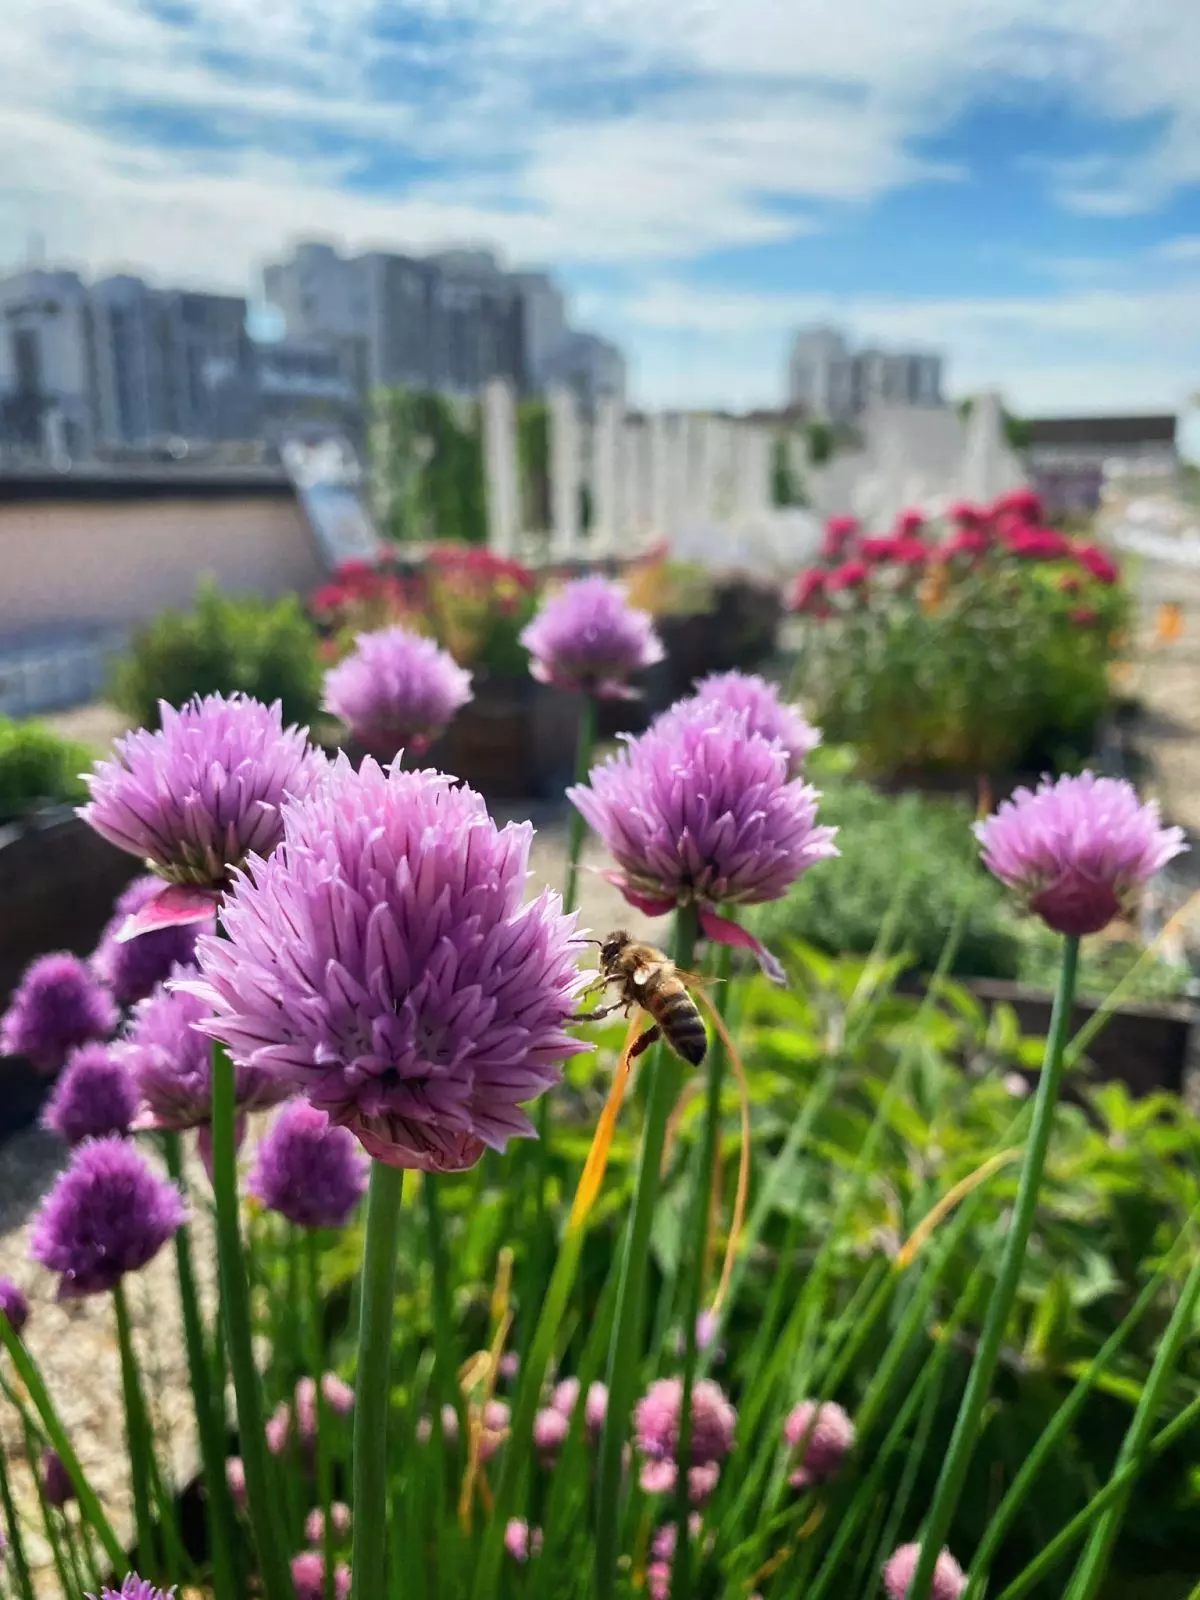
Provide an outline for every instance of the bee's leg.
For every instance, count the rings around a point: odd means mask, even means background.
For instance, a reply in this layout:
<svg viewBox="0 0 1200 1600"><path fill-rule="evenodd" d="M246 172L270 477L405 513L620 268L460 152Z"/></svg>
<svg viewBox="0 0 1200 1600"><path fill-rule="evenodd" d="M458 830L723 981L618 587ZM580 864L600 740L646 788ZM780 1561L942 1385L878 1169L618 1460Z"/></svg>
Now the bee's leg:
<svg viewBox="0 0 1200 1600"><path fill-rule="evenodd" d="M588 1011L579 1012L571 1015L567 1020L571 1022L583 1022L603 1020L620 1008L623 1003L619 1001L612 1005L601 1007Z"/></svg>
<svg viewBox="0 0 1200 1600"><path fill-rule="evenodd" d="M658 1024L654 1024L638 1037L629 1052L628 1057L630 1063L662 1037L661 1029Z"/></svg>

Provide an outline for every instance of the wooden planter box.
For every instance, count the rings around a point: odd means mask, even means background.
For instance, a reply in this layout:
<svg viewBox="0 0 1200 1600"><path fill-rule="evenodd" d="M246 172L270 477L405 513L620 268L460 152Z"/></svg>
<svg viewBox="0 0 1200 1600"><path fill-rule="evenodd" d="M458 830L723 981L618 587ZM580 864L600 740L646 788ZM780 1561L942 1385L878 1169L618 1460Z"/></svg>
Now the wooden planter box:
<svg viewBox="0 0 1200 1600"><path fill-rule="evenodd" d="M1089 1081L1122 1081L1134 1095L1145 1095L1162 1090L1181 1094L1191 1032L1198 1011L1188 1002L1164 1002L1148 1004L1131 1003L1117 1008L1086 1050L1091 1066ZM1045 1036L1049 1030L1053 997L1047 992L1006 980L968 979L967 986L990 1010L1000 1003L1008 1003L1016 1013L1023 1035ZM1093 1017L1099 1005L1082 999L1073 1008L1070 1031L1073 1036ZM1036 1072L1025 1075L1035 1083Z"/></svg>
<svg viewBox="0 0 1200 1600"><path fill-rule="evenodd" d="M0 829L0 1011L7 1007L8 999L29 963L40 954L65 949L80 955L90 954L112 913L113 902L140 868L134 857L111 846L66 808L41 813L23 824ZM20 1058L0 1058L0 1137L32 1121L50 1084Z"/></svg>

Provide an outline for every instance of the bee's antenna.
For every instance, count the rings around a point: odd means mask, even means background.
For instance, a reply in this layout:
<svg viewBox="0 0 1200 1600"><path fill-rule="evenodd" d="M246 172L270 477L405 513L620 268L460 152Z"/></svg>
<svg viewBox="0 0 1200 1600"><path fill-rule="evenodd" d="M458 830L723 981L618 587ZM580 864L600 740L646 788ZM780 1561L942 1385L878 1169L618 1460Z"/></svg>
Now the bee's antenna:
<svg viewBox="0 0 1200 1600"><path fill-rule="evenodd" d="M603 948L603 942L598 939L587 937L580 937L569 941L570 943L589 944L595 945L599 948Z"/></svg>

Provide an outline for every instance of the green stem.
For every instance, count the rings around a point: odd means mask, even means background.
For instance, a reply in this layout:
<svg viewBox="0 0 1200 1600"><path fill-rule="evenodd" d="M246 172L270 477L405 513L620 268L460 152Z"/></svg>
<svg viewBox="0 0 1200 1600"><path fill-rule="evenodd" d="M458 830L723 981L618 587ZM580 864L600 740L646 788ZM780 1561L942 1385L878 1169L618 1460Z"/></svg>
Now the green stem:
<svg viewBox="0 0 1200 1600"><path fill-rule="evenodd" d="M635 1194L622 1256L607 1374L609 1401L601 1443L598 1481L596 1535L596 1589L598 1600L612 1600L615 1590L618 1556L623 1447L641 1364L646 1267L666 1130L679 1079L669 1053L660 1045L653 1053L650 1063L651 1084L639 1159ZM691 966L697 927L695 906L681 906L676 914L672 957L680 968Z"/></svg>
<svg viewBox="0 0 1200 1600"><path fill-rule="evenodd" d="M129 1452L138 1548L138 1565L140 1574L157 1580L161 1569L150 1502L150 1430L132 1342L130 1318L122 1280L118 1280L112 1291L117 1327L126 1417L127 1441Z"/></svg>
<svg viewBox="0 0 1200 1600"><path fill-rule="evenodd" d="M460 1441L469 1439L466 1400L457 1376L458 1362L452 1308L449 1267L438 1190L439 1180L436 1174L426 1174L421 1181L429 1236L432 1277L432 1302L435 1342L435 1377L439 1414L434 1420L435 1427L440 1423L440 1405L450 1404L458 1416Z"/></svg>
<svg viewBox="0 0 1200 1600"><path fill-rule="evenodd" d="M49 1502L46 1496L41 1476L35 1468L33 1474L36 1492L47 1542L50 1547L54 1567L59 1579L62 1593L64 1597L80 1591L80 1586L74 1583L69 1573ZM27 1459L33 1467L37 1461L37 1447L30 1424L26 1418L24 1429Z"/></svg>
<svg viewBox="0 0 1200 1600"><path fill-rule="evenodd" d="M371 1170L364 1251L353 1442L353 1600L387 1600L387 1455L391 1344L395 1296L396 1257L404 1171L374 1160Z"/></svg>
<svg viewBox="0 0 1200 1600"><path fill-rule="evenodd" d="M323 1520L322 1549L324 1572L324 1589L326 1600L333 1600L334 1567L333 1558L334 1537L331 1512L332 1498L332 1478L329 1454L329 1417L322 1386L322 1376L325 1370L324 1329L324 1308L321 1294L319 1249L316 1230L305 1230L304 1249L308 1298L308 1363L315 1382L316 1443L316 1463L319 1502Z"/></svg>
<svg viewBox="0 0 1200 1600"><path fill-rule="evenodd" d="M225 1435L223 1407L218 1410L210 1380L210 1371L192 1263L190 1224L177 1229L174 1240L187 1361L202 1457L202 1469L208 1512L208 1529L216 1600L236 1600L237 1587L233 1562L233 1513L225 1472ZM185 1181L179 1133L167 1132L162 1137L162 1148L169 1175L182 1190Z"/></svg>
<svg viewBox="0 0 1200 1600"><path fill-rule="evenodd" d="M946 1539L960 1499L1021 1274L1038 1199L1063 1069L1063 1056L1069 1030L1079 953L1079 937L1065 937L1062 965L1015 1205L1000 1269L945 1460L922 1535L920 1556L909 1591L909 1600L928 1600L936 1561Z"/></svg>
<svg viewBox="0 0 1200 1600"><path fill-rule="evenodd" d="M688 1521L691 1508L688 1467L690 1463L693 1431L692 1400L698 1361L697 1333L709 1236L710 1200L720 1124L720 1105L725 1063L725 1050L720 1037L714 1037L709 1046L704 1128L690 1216L691 1256L684 1300L684 1354L677 1458L678 1478L676 1489L676 1553L671 1585L672 1600L687 1600L691 1581ZM727 945L720 945L717 966L718 1004L727 997L732 966L732 949Z"/></svg>
<svg viewBox="0 0 1200 1600"><path fill-rule="evenodd" d="M83 1472L76 1454L51 1401L39 1369L6 1317L0 1316L0 1339L4 1344L38 1416L49 1443L60 1457L72 1481L83 1517L94 1527L117 1577L122 1578L130 1571L127 1557Z"/></svg>
<svg viewBox="0 0 1200 1600"><path fill-rule="evenodd" d="M24 1548L20 1525L13 1500L5 1452L0 1449L0 1504L3 1508L12 1561L16 1574L21 1600L34 1600L34 1594L29 1566ZM31 1461L30 1465L36 1477L36 1462ZM7 1318L0 1315L0 1322L7 1323Z"/></svg>
<svg viewBox="0 0 1200 1600"><path fill-rule="evenodd" d="M1043 1578L1096 1519L1128 1489L1148 1464L1159 1456L1200 1419L1200 1397L1190 1403L1169 1425L1156 1434L1142 1453L1113 1476L1108 1483L1044 1548L1035 1559L997 1596L995 1600L1022 1600Z"/></svg>
<svg viewBox="0 0 1200 1600"><path fill-rule="evenodd" d="M1200 1261L1198 1257L1190 1270L1167 1328L1159 1344L1151 1370L1134 1415L1123 1441L1113 1470L1114 1475L1141 1456L1150 1437L1156 1416L1163 1404L1184 1342L1191 1334L1200 1293ZM1066 1600L1092 1600L1108 1566L1110 1554L1126 1510L1130 1491L1126 1490L1120 1494L1095 1528L1066 1593Z"/></svg>
<svg viewBox="0 0 1200 1600"><path fill-rule="evenodd" d="M597 702L591 694L584 695L578 724L574 781L577 786L586 783L591 768L595 744L597 720ZM564 912L575 910L578 884L579 867L586 826L582 815L573 805L570 810L567 867L563 899Z"/></svg>
<svg viewBox="0 0 1200 1600"><path fill-rule="evenodd" d="M259 1572L266 1600L291 1600L293 1585L278 1534L275 1497L267 1457L259 1376L254 1360L250 1301L242 1243L237 1194L234 1068L226 1050L214 1044L212 1063L212 1173L222 1314L237 1407L239 1440L246 1477L248 1509L258 1556Z"/></svg>

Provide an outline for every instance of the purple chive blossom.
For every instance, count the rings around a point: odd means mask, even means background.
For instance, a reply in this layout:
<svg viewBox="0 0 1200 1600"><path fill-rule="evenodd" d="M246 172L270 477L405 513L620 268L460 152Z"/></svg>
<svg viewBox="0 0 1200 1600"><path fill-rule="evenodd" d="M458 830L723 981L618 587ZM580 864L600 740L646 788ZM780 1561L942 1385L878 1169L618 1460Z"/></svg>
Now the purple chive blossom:
<svg viewBox="0 0 1200 1600"><path fill-rule="evenodd" d="M48 1447L43 1449L40 1463L41 1469L42 1490L48 1503L57 1508L63 1507L76 1496L75 1485L65 1464L58 1452Z"/></svg>
<svg viewBox="0 0 1200 1600"><path fill-rule="evenodd" d="M353 1413L355 1401L354 1389L334 1372L327 1372L322 1375L320 1382L322 1396L327 1407L335 1416L348 1417Z"/></svg>
<svg viewBox="0 0 1200 1600"><path fill-rule="evenodd" d="M1022 787L989 818L975 826L985 865L1055 931L1077 937L1100 931L1119 914L1130 910L1137 892L1144 883L1185 847L1181 828L1162 828L1156 803L1140 801L1131 783L1086 772L1041 783L1035 793Z"/></svg>
<svg viewBox="0 0 1200 1600"><path fill-rule="evenodd" d="M479 1459L485 1462L493 1457L508 1438L512 1411L505 1401L491 1399L484 1405L480 1422L480 1436Z"/></svg>
<svg viewBox="0 0 1200 1600"><path fill-rule="evenodd" d="M204 1000L178 986L190 969L176 968L170 986L160 986L134 1009L126 1039L118 1046L118 1054L135 1080L142 1104L138 1126L179 1131L210 1124L212 1042L194 1026L211 1014ZM261 1110L278 1103L291 1089L275 1076L254 1068L240 1065L235 1070L235 1103L240 1113Z"/></svg>
<svg viewBox="0 0 1200 1600"><path fill-rule="evenodd" d="M120 1589L113 1589L107 1586L102 1587L99 1600L174 1600L175 1589L163 1590L154 1586L150 1580L142 1579L135 1573L129 1573L123 1581ZM86 1600L96 1600L95 1596L89 1595Z"/></svg>
<svg viewBox="0 0 1200 1600"><path fill-rule="evenodd" d="M816 825L818 791L788 775L788 759L782 747L748 731L747 716L698 700L679 704L617 754L592 770L588 785L571 787L566 793L614 857L618 870L610 875L630 903L653 916L692 902L700 908L700 925L709 936L752 947L765 963L770 960L749 934L715 912L723 903L750 904L781 898L801 874L818 861L837 854L833 828Z"/></svg>
<svg viewBox="0 0 1200 1600"><path fill-rule="evenodd" d="M5 1276L0 1278L0 1315L5 1317L17 1335L21 1333L28 1319L29 1307L25 1293L12 1279Z"/></svg>
<svg viewBox="0 0 1200 1600"><path fill-rule="evenodd" d="M663 659L663 648L649 615L630 606L622 587L598 575L575 580L547 598L520 636L532 659L531 672L536 679L569 690L578 690L603 698L628 698L632 692L627 682L632 674Z"/></svg>
<svg viewBox="0 0 1200 1600"><path fill-rule="evenodd" d="M575 922L552 891L522 904L532 831L528 823L497 828L480 796L438 773L382 769L368 756L357 774L343 754L310 799L286 808L284 850L240 875L222 911L226 939L201 939L197 952L205 983L196 988L216 1014L203 1028L227 1043L235 1062L273 1073L356 1134L371 1155L396 1166L459 1171L534 1128L520 1107L558 1081L562 1061L584 1048L566 1029L587 977L576 966Z"/></svg>
<svg viewBox="0 0 1200 1600"><path fill-rule="evenodd" d="M148 874L135 879L115 903L113 917L106 926L91 960L92 972L107 985L120 1006L129 1007L146 997L169 973L173 966L193 964L195 943L199 932L215 932L215 918L210 915L205 923L155 928L127 940L119 937L127 922L160 894L163 887L161 879Z"/></svg>
<svg viewBox="0 0 1200 1600"><path fill-rule="evenodd" d="M459 1435L459 1423L457 1411L453 1405L446 1404L441 1407L442 1434L444 1443L452 1444L457 1442ZM428 1443L432 1436L433 1428L432 1420L427 1416L419 1419L416 1429L416 1438L421 1444Z"/></svg>
<svg viewBox="0 0 1200 1600"><path fill-rule="evenodd" d="M667 1378L654 1382L636 1407L634 1419L634 1444L643 1461L640 1483L646 1493L668 1493L675 1487L683 1384L680 1378ZM691 1500L701 1504L717 1485L721 1462L731 1451L737 1414L717 1383L703 1378L693 1387L691 1457L688 1469Z"/></svg>
<svg viewBox="0 0 1200 1600"><path fill-rule="evenodd" d="M118 1052L108 1045L92 1043L78 1047L69 1057L64 1070L57 1080L42 1117L43 1126L74 1146L85 1139L128 1134L139 1104L137 1087Z"/></svg>
<svg viewBox="0 0 1200 1600"><path fill-rule="evenodd" d="M36 1069L47 1074L57 1073L74 1047L109 1036L117 1024L117 1009L109 992L93 977L85 964L69 952L56 952L39 957L28 966L0 1022L0 1055L24 1055Z"/></svg>
<svg viewBox="0 0 1200 1600"><path fill-rule="evenodd" d="M569 1418L572 1414L577 1403L580 1391L580 1380L576 1377L572 1376L562 1380L555 1385L552 1393L550 1403L553 1408Z"/></svg>
<svg viewBox="0 0 1200 1600"><path fill-rule="evenodd" d="M472 699L471 674L456 664L452 656L433 641L399 626L357 636L352 652L325 675L324 708L346 724L356 739L375 755L387 760L403 749L420 752L442 733L457 711Z"/></svg>
<svg viewBox="0 0 1200 1600"><path fill-rule="evenodd" d="M713 674L696 682L694 700L719 706L735 713L745 713L747 732L781 743L787 755L790 777L798 774L806 758L820 743L821 733L810 724L796 707L783 701L776 686L757 675L732 671L721 674Z"/></svg>
<svg viewBox="0 0 1200 1600"><path fill-rule="evenodd" d="M352 1523L350 1507L342 1502L333 1502L330 1507L330 1525L334 1539L343 1540L349 1535ZM305 1538L311 1545L321 1545L324 1540L324 1516L320 1507L315 1507L309 1514L305 1523Z"/></svg>
<svg viewBox="0 0 1200 1600"><path fill-rule="evenodd" d="M794 1452L799 1451L799 1459L789 1478L789 1483L795 1488L805 1488L824 1481L834 1474L855 1442L856 1432L853 1422L841 1406L831 1401L817 1406L813 1401L802 1401L789 1413L784 1426L785 1439Z"/></svg>
<svg viewBox="0 0 1200 1600"><path fill-rule="evenodd" d="M244 1460L239 1456L227 1458L225 1466L226 1480L230 1496L236 1508L244 1509L247 1503L247 1492Z"/></svg>
<svg viewBox="0 0 1200 1600"><path fill-rule="evenodd" d="M515 1379L519 1371L520 1365L519 1354L514 1351L507 1351L502 1355L498 1364L498 1375L505 1380L510 1382Z"/></svg>
<svg viewBox="0 0 1200 1600"><path fill-rule="evenodd" d="M265 1424L264 1429L266 1441L269 1451L276 1456L282 1455L291 1437L292 1425L292 1410L287 1401L281 1401Z"/></svg>
<svg viewBox="0 0 1200 1600"><path fill-rule="evenodd" d="M532 1433L533 1443L543 1463L549 1465L555 1461L567 1439L570 1427L569 1417L552 1406L538 1411L535 1416Z"/></svg>
<svg viewBox="0 0 1200 1600"><path fill-rule="evenodd" d="M898 1548L883 1567L883 1583L888 1600L906 1600L914 1577L921 1548L917 1543L911 1543ZM959 1600L966 1588L967 1582L964 1572L948 1550L943 1549L938 1556L929 1593L929 1600Z"/></svg>
<svg viewBox="0 0 1200 1600"><path fill-rule="evenodd" d="M531 1554L540 1554L543 1542L543 1534L541 1529L530 1529L528 1522L520 1518L512 1518L507 1522L504 1537L504 1545L509 1555L520 1564L527 1564Z"/></svg>
<svg viewBox="0 0 1200 1600"><path fill-rule="evenodd" d="M598 1439L603 1430L607 1415L608 1399L608 1387L602 1382L596 1381L590 1384L585 1401L585 1422L592 1439Z"/></svg>
<svg viewBox="0 0 1200 1600"><path fill-rule="evenodd" d="M325 1600L325 1569L322 1556L313 1550L294 1557L290 1566L296 1600ZM334 1568L333 1585L335 1600L347 1600L351 1586L351 1570L344 1564L339 1564Z"/></svg>
<svg viewBox="0 0 1200 1600"><path fill-rule="evenodd" d="M283 1215L293 1225L305 1228L343 1228L361 1198L368 1175L357 1142L347 1129L333 1125L326 1114L297 1098L284 1106L258 1147L256 1163L246 1186L267 1208Z"/></svg>
<svg viewBox="0 0 1200 1600"><path fill-rule="evenodd" d="M285 797L306 795L325 763L308 745L304 729L284 728L279 704L268 707L242 694L196 698L177 710L160 701L161 728L154 733L140 728L115 743L113 758L99 763L88 780L92 797L79 813L88 824L115 845L146 860L168 882L219 891L226 887L230 874L250 852L267 856L282 838L281 808Z"/></svg>
<svg viewBox="0 0 1200 1600"><path fill-rule="evenodd" d="M650 1546L650 1558L646 1573L648 1591L652 1600L669 1600L673 1566L678 1540L678 1523L672 1522L661 1526L655 1534ZM689 1537L693 1541L699 1536L702 1526L701 1514L693 1511L688 1518Z"/></svg>
<svg viewBox="0 0 1200 1600"><path fill-rule="evenodd" d="M59 1298L67 1299L111 1290L125 1274L143 1268L187 1218L182 1196L174 1186L157 1175L132 1144L119 1136L85 1141L75 1149L70 1165L58 1178L37 1213L31 1235L30 1254L45 1267L61 1275Z"/></svg>

